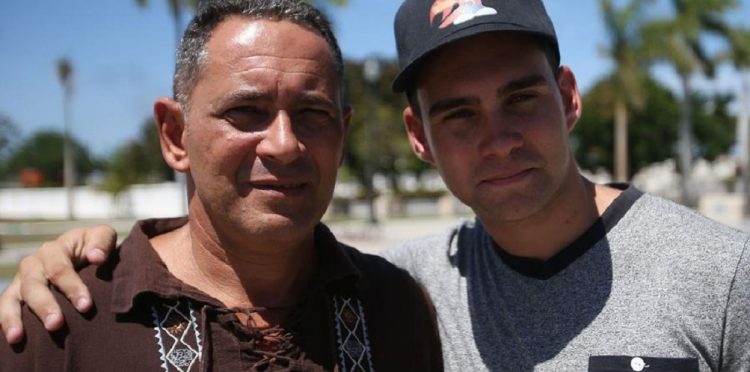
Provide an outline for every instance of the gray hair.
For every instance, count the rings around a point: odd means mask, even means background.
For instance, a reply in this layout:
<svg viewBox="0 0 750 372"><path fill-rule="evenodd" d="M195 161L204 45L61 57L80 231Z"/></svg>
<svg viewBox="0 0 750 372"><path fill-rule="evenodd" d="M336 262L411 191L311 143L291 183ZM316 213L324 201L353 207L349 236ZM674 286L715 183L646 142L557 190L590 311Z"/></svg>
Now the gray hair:
<svg viewBox="0 0 750 372"><path fill-rule="evenodd" d="M177 58L173 83L173 90L174 98L188 111L190 95L200 77L201 69L207 59L206 45L214 29L229 16L238 15L254 18L278 21L289 21L312 31L318 34L325 39L333 53L336 73L339 84L343 84L343 62L341 52L328 20L323 13L303 0L206 0L199 2L195 17L191 21L183 35L177 54Z"/></svg>

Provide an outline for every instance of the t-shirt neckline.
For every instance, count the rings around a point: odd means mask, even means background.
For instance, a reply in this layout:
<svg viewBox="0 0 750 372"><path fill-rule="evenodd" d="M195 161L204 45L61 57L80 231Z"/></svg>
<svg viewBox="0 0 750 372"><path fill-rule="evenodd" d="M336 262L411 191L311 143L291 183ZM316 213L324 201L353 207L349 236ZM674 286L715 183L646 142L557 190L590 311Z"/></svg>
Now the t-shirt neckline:
<svg viewBox="0 0 750 372"><path fill-rule="evenodd" d="M615 183L607 185L624 191L616 198L600 217L596 219L588 229L573 242L548 260L541 260L511 255L489 238L496 253L506 265L521 275L536 279L546 280L556 275L567 267L605 237L608 232L616 225L643 193L632 185L619 183Z"/></svg>

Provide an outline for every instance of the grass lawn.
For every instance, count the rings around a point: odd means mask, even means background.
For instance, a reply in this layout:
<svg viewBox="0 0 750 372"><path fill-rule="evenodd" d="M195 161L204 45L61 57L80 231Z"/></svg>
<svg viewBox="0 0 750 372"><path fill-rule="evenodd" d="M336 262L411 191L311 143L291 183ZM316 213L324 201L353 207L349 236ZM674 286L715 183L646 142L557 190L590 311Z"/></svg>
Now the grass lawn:
<svg viewBox="0 0 750 372"><path fill-rule="evenodd" d="M9 278L11 277L15 274L16 270L16 265L14 264L12 265L0 265L0 278L7 277L5 278Z"/></svg>

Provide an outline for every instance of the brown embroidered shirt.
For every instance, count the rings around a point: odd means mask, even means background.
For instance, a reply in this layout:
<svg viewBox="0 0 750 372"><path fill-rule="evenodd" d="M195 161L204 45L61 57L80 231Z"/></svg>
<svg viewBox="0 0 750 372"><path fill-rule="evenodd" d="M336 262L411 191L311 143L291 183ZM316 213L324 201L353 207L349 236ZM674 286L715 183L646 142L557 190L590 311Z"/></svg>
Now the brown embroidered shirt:
<svg viewBox="0 0 750 372"><path fill-rule="evenodd" d="M318 225L315 233L319 259L316 270L302 299L280 326L269 329L257 329L238 321L237 311L251 312L255 309L228 309L212 297L180 281L171 275L149 243L149 238L174 229L186 223L186 218L145 220L137 223L108 264L101 268L89 267L80 272L95 301L95 310L82 316L57 292L68 325L63 330L49 334L27 308L23 313L28 339L19 347L11 347L0 340L0 371L343 371L442 371L442 360L433 310L422 291L408 274L379 257L365 254L338 242L324 225Z"/></svg>

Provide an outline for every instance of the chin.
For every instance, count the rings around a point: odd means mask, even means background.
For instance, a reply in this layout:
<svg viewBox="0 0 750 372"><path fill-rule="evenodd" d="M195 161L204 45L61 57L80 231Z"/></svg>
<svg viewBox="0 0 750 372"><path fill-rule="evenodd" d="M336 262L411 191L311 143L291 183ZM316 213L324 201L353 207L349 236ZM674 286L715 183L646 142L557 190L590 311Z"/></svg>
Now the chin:
<svg viewBox="0 0 750 372"><path fill-rule="evenodd" d="M243 219L246 230L264 234L275 234L276 238L289 237L308 234L320 220L312 218L308 215L303 217L274 213L263 213L249 219Z"/></svg>
<svg viewBox="0 0 750 372"><path fill-rule="evenodd" d="M486 195L478 197L466 204L483 220L491 220L509 222L521 221L537 213L542 210L547 201L543 192L535 192L533 188L529 188L518 192L508 193L502 196L498 195Z"/></svg>

